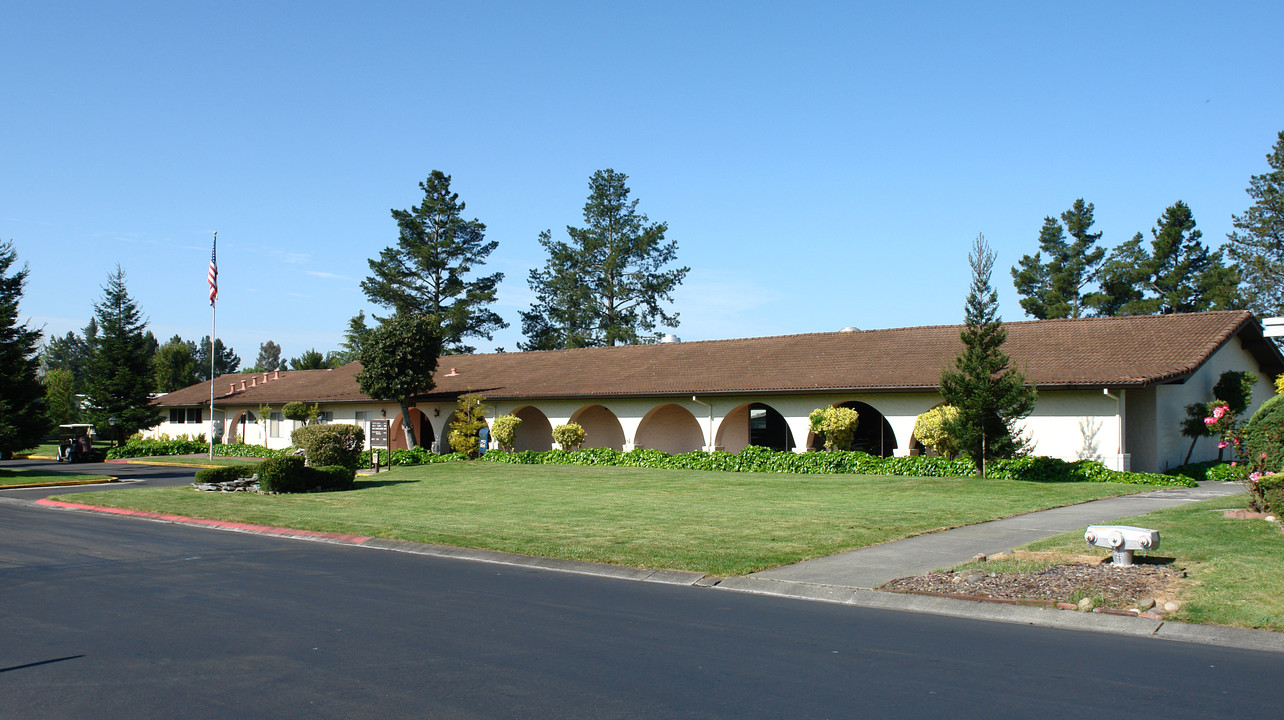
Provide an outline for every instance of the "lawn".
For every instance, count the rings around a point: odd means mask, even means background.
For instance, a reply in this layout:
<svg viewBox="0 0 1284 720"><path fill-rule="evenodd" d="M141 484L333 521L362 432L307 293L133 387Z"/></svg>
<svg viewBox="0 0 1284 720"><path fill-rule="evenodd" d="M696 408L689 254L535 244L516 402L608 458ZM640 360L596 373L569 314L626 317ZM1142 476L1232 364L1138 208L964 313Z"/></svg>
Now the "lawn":
<svg viewBox="0 0 1284 720"><path fill-rule="evenodd" d="M1245 507L1245 498L1236 497L1210 500L1153 512L1146 515L1121 519L1116 523L1160 530L1160 547L1151 557L1172 558L1175 565L1187 571L1188 582L1179 598L1183 607L1173 618L1182 621L1282 631L1284 627L1284 538L1278 525L1261 520L1238 520L1225 518L1221 509ZM1018 549L1066 556L1090 553L1080 530L1038 541ZM1097 549L1090 554L1109 557L1109 550Z"/></svg>
<svg viewBox="0 0 1284 720"><path fill-rule="evenodd" d="M0 470L0 487L16 485L39 484L52 484L76 482L90 480L106 481L108 476L54 472L42 470L16 468L5 468Z"/></svg>
<svg viewBox="0 0 1284 720"><path fill-rule="evenodd" d="M303 529L347 533L642 567L685 569L719 575L741 574L921 533L1104 497L1152 490L1145 486L1097 483L1041 483L994 479L735 473L585 466L505 465L473 462L404 467L359 481L352 491L297 495L211 494L182 487L76 494L77 502Z"/></svg>

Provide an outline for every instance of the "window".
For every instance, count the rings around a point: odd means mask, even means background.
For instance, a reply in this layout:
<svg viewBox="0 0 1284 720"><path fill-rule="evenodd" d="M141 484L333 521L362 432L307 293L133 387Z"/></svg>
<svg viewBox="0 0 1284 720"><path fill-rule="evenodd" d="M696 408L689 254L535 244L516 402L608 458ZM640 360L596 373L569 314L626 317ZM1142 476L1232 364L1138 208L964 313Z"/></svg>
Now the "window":
<svg viewBox="0 0 1284 720"><path fill-rule="evenodd" d="M203 422L203 408L176 408L169 411L169 422L173 424L179 424L188 423L199 424Z"/></svg>
<svg viewBox="0 0 1284 720"><path fill-rule="evenodd" d="M333 413L330 411L321 411L317 413L316 422L318 424L330 424L333 420Z"/></svg>
<svg viewBox="0 0 1284 720"><path fill-rule="evenodd" d="M182 408L169 409L169 422L172 424L180 424L185 422L185 412Z"/></svg>
<svg viewBox="0 0 1284 720"><path fill-rule="evenodd" d="M186 411L186 423L192 423L199 424L203 422L203 410L200 408L188 408Z"/></svg>
<svg viewBox="0 0 1284 720"><path fill-rule="evenodd" d="M269 415L269 437L273 438L277 438L281 437L281 423L283 419L281 412L275 411Z"/></svg>

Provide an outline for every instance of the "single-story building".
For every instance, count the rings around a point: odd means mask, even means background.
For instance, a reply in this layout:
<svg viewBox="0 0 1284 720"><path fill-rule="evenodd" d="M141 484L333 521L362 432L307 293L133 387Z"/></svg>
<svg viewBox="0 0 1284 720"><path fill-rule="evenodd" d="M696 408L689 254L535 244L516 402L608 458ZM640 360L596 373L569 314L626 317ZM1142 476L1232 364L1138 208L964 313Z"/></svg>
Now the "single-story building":
<svg viewBox="0 0 1284 720"><path fill-rule="evenodd" d="M550 450L553 426L574 420L586 429L586 447L654 448L670 452L723 449L734 453L751 444L802 452L814 446L807 415L817 407L848 406L860 412L857 447L880 455L908 455L921 449L912 434L916 416L943 402L938 390L940 373L961 352L960 326L917 327L551 351L445 356L440 359L433 392L415 400L410 419L420 444L448 453L444 437L458 396L471 390L486 397L491 417L511 413L521 418L516 449ZM1190 441L1179 434L1186 404L1211 400L1213 386L1227 369L1258 374L1251 410L1273 394L1273 378L1284 371L1284 357L1246 310L1186 314L1009 322L1005 350L1038 390L1037 406L1022 426L1035 454L1069 459L1092 458L1118 469L1160 471L1182 463ZM398 403L362 395L356 381L359 362L335 369L228 375L214 380L213 427L225 439L285 448L295 424L280 415L282 405L293 400L319 404L322 422L356 423L368 431L371 419L392 419L392 446L406 447ZM210 429L210 383L204 382L155 399L163 422L148 435L204 434ZM1200 440L1192 460L1216 458L1215 440Z"/></svg>

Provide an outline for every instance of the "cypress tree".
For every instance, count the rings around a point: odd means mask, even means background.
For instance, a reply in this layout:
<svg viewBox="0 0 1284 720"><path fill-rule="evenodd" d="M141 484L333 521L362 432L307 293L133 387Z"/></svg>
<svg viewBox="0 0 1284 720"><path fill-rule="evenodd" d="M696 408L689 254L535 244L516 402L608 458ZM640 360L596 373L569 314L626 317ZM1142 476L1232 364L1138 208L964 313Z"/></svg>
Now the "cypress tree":
<svg viewBox="0 0 1284 720"><path fill-rule="evenodd" d="M965 323L960 335L964 348L950 368L943 371L940 380L941 394L948 403L958 409L957 417L947 421L947 431L958 450L971 458L983 477L988 460L1014 456L1025 449L1025 443L1017 434L1016 423L1032 412L1036 397L1035 387L1027 384L1023 374L1011 366L1010 358L1001 349L1008 335L998 314L998 296L990 283L996 255L979 234L968 257L973 278L965 307Z"/></svg>

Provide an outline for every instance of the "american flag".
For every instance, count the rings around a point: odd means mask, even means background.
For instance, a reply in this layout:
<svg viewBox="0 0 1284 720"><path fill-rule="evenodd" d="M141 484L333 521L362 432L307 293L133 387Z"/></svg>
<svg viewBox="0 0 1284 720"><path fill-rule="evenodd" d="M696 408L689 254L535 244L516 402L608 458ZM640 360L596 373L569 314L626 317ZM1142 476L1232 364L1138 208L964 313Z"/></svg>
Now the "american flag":
<svg viewBox="0 0 1284 720"><path fill-rule="evenodd" d="M218 295L218 272L216 256L217 244L217 233L215 233L210 263L208 269L207 278L209 286L209 298L212 307L215 303Z"/></svg>

